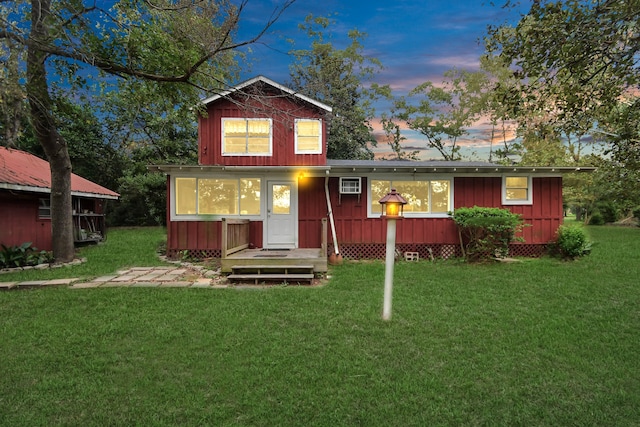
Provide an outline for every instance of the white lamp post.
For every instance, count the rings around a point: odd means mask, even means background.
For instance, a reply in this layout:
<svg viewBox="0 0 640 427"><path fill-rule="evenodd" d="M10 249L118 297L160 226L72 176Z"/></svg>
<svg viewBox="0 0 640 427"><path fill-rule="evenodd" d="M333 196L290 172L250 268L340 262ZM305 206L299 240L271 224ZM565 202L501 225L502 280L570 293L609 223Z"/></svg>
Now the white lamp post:
<svg viewBox="0 0 640 427"><path fill-rule="evenodd" d="M379 201L382 207L382 214L381 218L387 219L386 256L385 271L384 299L382 320L390 320L391 316L392 297L393 285L393 275L395 255L396 223L396 219L402 218L403 212L403 206L408 202L398 193L394 187L390 192Z"/></svg>

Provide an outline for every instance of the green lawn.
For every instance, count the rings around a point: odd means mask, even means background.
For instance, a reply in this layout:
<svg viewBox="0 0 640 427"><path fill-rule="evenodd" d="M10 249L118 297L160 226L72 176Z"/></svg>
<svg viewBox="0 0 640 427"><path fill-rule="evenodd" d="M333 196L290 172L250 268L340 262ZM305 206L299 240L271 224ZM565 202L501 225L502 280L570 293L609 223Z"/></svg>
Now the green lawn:
<svg viewBox="0 0 640 427"><path fill-rule="evenodd" d="M591 256L569 263L546 258L513 264L467 265L455 261L400 263L396 266L392 321L381 321L384 266L382 262L348 263L331 269L331 279L325 287L275 287L268 289L179 289L133 288L71 289L66 287L0 292L1 363L0 368L0 425L16 426L59 425L139 425L342 426L513 425L627 426L640 424L640 229L601 227L588 229L595 243ZM118 244L113 232L106 246Z"/></svg>

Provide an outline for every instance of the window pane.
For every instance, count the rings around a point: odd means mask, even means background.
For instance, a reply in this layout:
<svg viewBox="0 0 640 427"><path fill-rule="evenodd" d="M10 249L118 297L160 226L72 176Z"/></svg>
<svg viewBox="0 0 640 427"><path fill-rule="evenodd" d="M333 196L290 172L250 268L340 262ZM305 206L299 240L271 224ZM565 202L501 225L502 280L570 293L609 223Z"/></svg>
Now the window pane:
<svg viewBox="0 0 640 427"><path fill-rule="evenodd" d="M257 154L266 154L270 152L269 137L265 138L249 138L248 143L248 153Z"/></svg>
<svg viewBox="0 0 640 427"><path fill-rule="evenodd" d="M221 215L236 215L238 203L238 181L235 179L200 179L198 182L198 214Z"/></svg>
<svg viewBox="0 0 640 427"><path fill-rule="evenodd" d="M272 185L272 214L290 214L290 185Z"/></svg>
<svg viewBox="0 0 640 427"><path fill-rule="evenodd" d="M298 136L320 136L320 120L297 120L297 132Z"/></svg>
<svg viewBox="0 0 640 427"><path fill-rule="evenodd" d="M267 120L248 120L248 135L251 137L257 136L260 137L269 136L270 132L270 122Z"/></svg>
<svg viewBox="0 0 640 427"><path fill-rule="evenodd" d="M525 188L525 190L528 186L528 178L526 177L507 177L506 180L506 187L509 188L521 188L519 189Z"/></svg>
<svg viewBox="0 0 640 427"><path fill-rule="evenodd" d="M230 137L236 136L245 137L247 131L246 126L246 121L243 119L226 119L223 121L224 131L224 137L232 136Z"/></svg>
<svg viewBox="0 0 640 427"><path fill-rule="evenodd" d="M224 153L232 153L243 154L246 152L246 148L247 142L245 137L235 137L231 138L225 138Z"/></svg>
<svg viewBox="0 0 640 427"><path fill-rule="evenodd" d="M181 215L196 214L196 178L175 178L175 190L176 194L175 199L176 203L175 204L176 214Z"/></svg>
<svg viewBox="0 0 640 427"><path fill-rule="evenodd" d="M431 181L431 195L432 199L431 206L431 213L445 213L450 211L449 200L449 181L443 180L441 181Z"/></svg>
<svg viewBox="0 0 640 427"><path fill-rule="evenodd" d="M506 200L528 200L528 177L506 177L505 181L506 191Z"/></svg>
<svg viewBox="0 0 640 427"><path fill-rule="evenodd" d="M404 207L404 212L410 212L429 213L429 181L393 181L392 185L402 197L406 199L408 203Z"/></svg>
<svg viewBox="0 0 640 427"><path fill-rule="evenodd" d="M390 181L372 180L370 185L371 189L371 214L381 214L382 210L379 200L381 199L390 191L391 185Z"/></svg>
<svg viewBox="0 0 640 427"><path fill-rule="evenodd" d="M240 179L240 215L260 215L260 179Z"/></svg>
<svg viewBox="0 0 640 427"><path fill-rule="evenodd" d="M527 189L508 189L507 188L506 193L507 200L527 200L528 196L528 194Z"/></svg>
<svg viewBox="0 0 640 427"><path fill-rule="evenodd" d="M48 198L40 198L39 201L38 217L42 219L46 219L51 218L51 214L50 199Z"/></svg>
<svg viewBox="0 0 640 427"><path fill-rule="evenodd" d="M297 140L298 148L297 146L298 151L314 151L312 152L320 151L320 141L319 137L298 137Z"/></svg>

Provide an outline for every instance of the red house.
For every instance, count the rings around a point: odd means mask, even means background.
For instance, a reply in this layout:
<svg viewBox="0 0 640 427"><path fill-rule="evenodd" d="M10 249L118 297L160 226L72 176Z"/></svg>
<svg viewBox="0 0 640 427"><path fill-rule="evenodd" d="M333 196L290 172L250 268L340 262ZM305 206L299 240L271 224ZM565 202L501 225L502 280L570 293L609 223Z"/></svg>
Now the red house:
<svg viewBox="0 0 640 427"><path fill-rule="evenodd" d="M279 249L318 249L321 253L336 252L347 258L383 258L385 253L385 227L378 201L393 187L409 201L404 210L404 219L397 224L397 246L400 251L418 252L422 256L448 257L457 254L459 241L456 227L448 212L464 206L506 207L521 215L530 226L524 229L524 243L512 246L513 255L539 255L553 238L563 219L562 196L562 174L578 169L557 167L509 167L490 163L429 161L425 162L336 160L328 159L326 153L327 124L325 117L332 108L261 76L245 82L225 93L203 100L207 112L199 120L199 166L150 166L151 170L163 171L167 176L168 200L167 252L171 257L186 251L195 256L222 257L224 270L231 269L224 261L234 251L254 248L268 258ZM316 263L316 271L327 267Z"/></svg>
<svg viewBox="0 0 640 427"><path fill-rule="evenodd" d="M40 250L52 250L50 202L51 183L50 170L48 162L24 151L0 147L0 243L8 247L30 242L32 246ZM76 243L95 242L103 239L106 231L104 217L105 201L118 199L119 194L72 173L71 181L72 203L74 208L73 217Z"/></svg>

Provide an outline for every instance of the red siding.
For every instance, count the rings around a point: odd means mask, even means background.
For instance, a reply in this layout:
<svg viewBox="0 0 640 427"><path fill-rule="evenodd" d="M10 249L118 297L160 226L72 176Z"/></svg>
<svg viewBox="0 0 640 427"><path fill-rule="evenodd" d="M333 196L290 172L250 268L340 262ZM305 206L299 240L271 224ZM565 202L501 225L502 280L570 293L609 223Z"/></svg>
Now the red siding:
<svg viewBox="0 0 640 427"><path fill-rule="evenodd" d="M563 218L561 178L533 178L533 205L515 206L501 206L501 177L459 177L454 179L455 208L466 206L505 207L522 215L529 227L525 227L523 235L527 244L546 244L554 239L555 233ZM338 243L342 245L359 245L384 244L386 240L386 226L383 219L367 217L367 190L360 195L340 195L338 189L338 178L330 178L329 187ZM299 247L304 248L321 247L321 222L328 214L324 185L325 178L306 178L300 182L298 191ZM457 230L451 218L405 218L397 222L397 244L436 244L457 245L459 241ZM194 250L220 250L221 222L168 222L168 249L174 251L187 249ZM263 223L255 220L251 223L250 240L255 247L261 247L263 242ZM327 240L332 247L332 234L329 226ZM363 178L362 188L367 189L367 180Z"/></svg>
<svg viewBox="0 0 640 427"><path fill-rule="evenodd" d="M11 246L20 245L26 242L31 242L32 246L40 250L44 250L48 251L52 250L51 223L49 219L39 219L38 214L39 200L40 196L36 195L13 195L6 192L0 192L0 243L6 246ZM48 197L48 194L43 195Z"/></svg>
<svg viewBox="0 0 640 427"><path fill-rule="evenodd" d="M466 206L503 207L522 215L525 223L531 225L524 228L523 233L525 243L534 244L547 243L554 240L556 231L563 219L562 198L562 177L549 177L533 178L533 205L502 205L501 201L502 181L501 177L459 177L454 180L455 200L455 208Z"/></svg>
<svg viewBox="0 0 640 427"><path fill-rule="evenodd" d="M322 118L321 112L309 107L301 108L301 104L287 98L276 98L271 101L268 108L264 105L257 106L253 109L245 105L246 109L241 109L237 104L223 98L209 105L206 117L199 118L199 161L201 165L256 166L314 166L326 164L326 140L322 140L324 149L322 154L306 155L295 154L294 124L295 118ZM273 118L273 139L272 156L222 156L221 149L222 119L228 117L259 118ZM326 138L326 123L323 119L322 139ZM271 114L277 110L280 114Z"/></svg>

